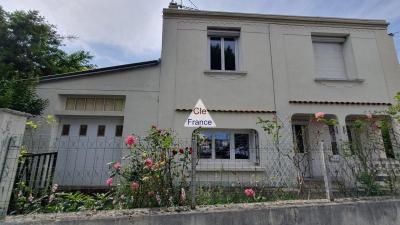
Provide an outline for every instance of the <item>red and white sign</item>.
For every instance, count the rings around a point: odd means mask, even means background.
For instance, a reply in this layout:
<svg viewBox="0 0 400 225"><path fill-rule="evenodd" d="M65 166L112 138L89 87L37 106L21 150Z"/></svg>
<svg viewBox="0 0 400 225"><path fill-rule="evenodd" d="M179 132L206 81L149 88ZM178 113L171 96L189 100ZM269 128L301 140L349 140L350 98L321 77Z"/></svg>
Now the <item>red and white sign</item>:
<svg viewBox="0 0 400 225"><path fill-rule="evenodd" d="M192 110L191 114L189 116L186 120L186 121L184 125L186 127L200 127L204 128L209 127L216 127L216 126L213 120L201 99L200 98Z"/></svg>

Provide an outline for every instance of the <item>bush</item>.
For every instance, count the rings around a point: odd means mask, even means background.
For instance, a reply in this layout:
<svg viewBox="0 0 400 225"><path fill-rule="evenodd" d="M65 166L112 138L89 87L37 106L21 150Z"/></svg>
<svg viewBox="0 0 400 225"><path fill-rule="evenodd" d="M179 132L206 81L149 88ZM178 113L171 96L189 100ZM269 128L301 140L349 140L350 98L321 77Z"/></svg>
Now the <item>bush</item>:
<svg viewBox="0 0 400 225"><path fill-rule="evenodd" d="M152 207L157 206L170 206L183 205L187 204L186 197L186 193L188 189L188 167L190 163L191 148L179 146L176 138L171 130L161 130L154 126L148 131L148 135L142 139L138 139L131 135L125 139L125 143L129 146L130 150L129 155L123 159L123 167L120 162L110 163L110 177L106 180L107 184L111 186L115 204L120 208ZM114 180L118 181L113 185Z"/></svg>

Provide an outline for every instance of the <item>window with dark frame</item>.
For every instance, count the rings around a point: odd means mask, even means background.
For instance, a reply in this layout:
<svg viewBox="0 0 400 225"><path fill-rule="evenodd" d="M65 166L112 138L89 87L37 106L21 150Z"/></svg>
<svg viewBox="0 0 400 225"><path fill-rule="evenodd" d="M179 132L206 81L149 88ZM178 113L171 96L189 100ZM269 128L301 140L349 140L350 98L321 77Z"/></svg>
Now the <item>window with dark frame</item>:
<svg viewBox="0 0 400 225"><path fill-rule="evenodd" d="M88 125L80 125L79 136L86 136L87 135L87 131Z"/></svg>
<svg viewBox="0 0 400 225"><path fill-rule="evenodd" d="M116 137L121 137L123 133L123 125L116 125L115 134Z"/></svg>
<svg viewBox="0 0 400 225"><path fill-rule="evenodd" d="M61 135L64 136L68 136L70 131L70 125L69 124L65 124L62 126L62 130Z"/></svg>
<svg viewBox="0 0 400 225"><path fill-rule="evenodd" d="M106 126L104 125L98 125L97 135L98 137L102 137L105 136L105 132Z"/></svg>

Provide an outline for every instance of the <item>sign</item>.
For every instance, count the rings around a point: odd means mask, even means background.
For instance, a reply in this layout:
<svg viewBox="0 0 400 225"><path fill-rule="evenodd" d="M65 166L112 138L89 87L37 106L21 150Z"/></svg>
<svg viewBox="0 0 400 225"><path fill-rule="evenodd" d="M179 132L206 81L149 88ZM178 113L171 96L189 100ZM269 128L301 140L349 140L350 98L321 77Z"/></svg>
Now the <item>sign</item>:
<svg viewBox="0 0 400 225"><path fill-rule="evenodd" d="M186 127L203 127L201 128L210 127L216 127L215 123L214 122L204 104L200 98L192 110L191 114L189 116L186 120L185 124L183 125Z"/></svg>

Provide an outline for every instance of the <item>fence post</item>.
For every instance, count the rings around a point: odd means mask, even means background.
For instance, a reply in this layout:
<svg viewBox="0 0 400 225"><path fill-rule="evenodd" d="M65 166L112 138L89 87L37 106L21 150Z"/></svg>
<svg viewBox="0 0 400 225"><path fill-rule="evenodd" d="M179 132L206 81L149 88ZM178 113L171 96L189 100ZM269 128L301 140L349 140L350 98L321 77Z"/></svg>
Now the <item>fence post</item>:
<svg viewBox="0 0 400 225"><path fill-rule="evenodd" d="M196 175L197 154L197 140L195 136L191 138L193 139L192 140L191 147L192 145L191 163L191 202L191 206L190 204L191 209L195 209L196 205L196 183L195 179Z"/></svg>
<svg viewBox="0 0 400 225"><path fill-rule="evenodd" d="M331 194L331 189L329 179L327 172L326 161L325 162L324 146L324 142L322 141L321 140L319 149L321 157L321 167L324 179L325 189L326 194L326 198L331 201L333 201L333 197Z"/></svg>

